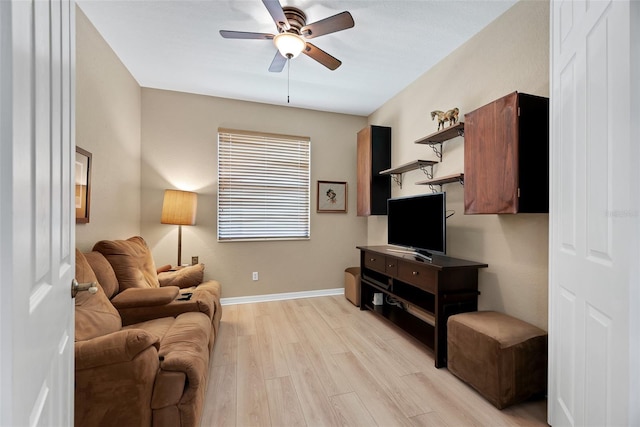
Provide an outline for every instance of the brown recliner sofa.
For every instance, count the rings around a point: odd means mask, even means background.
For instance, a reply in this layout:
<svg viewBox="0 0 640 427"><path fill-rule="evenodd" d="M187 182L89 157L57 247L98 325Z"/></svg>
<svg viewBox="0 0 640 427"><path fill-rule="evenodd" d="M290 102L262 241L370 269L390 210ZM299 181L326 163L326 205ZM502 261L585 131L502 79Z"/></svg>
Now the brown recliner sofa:
<svg viewBox="0 0 640 427"><path fill-rule="evenodd" d="M122 317L123 325L127 325L161 317L174 316L187 311L199 311L206 314L211 320L215 334L217 332L222 312L220 304L221 284L214 280L203 281L204 268L202 264L186 267L173 271L167 271L171 266L164 266L157 270L150 250L143 238L138 235L125 240L103 240L96 243L92 252L84 254L106 294Z"/></svg>
<svg viewBox="0 0 640 427"><path fill-rule="evenodd" d="M198 426L200 421L208 373L209 360L220 318L219 297L214 297L212 303L209 295L219 295L219 283L207 290L206 286L192 291L204 292L198 303L192 304L188 301L178 301L174 298L168 303L140 307L148 320L123 325L123 319L99 283L103 278L112 289L117 281L114 270L104 256L94 251L88 255L102 270L98 276L83 253L76 251L76 279L80 282L98 282L98 293L79 292L76 298L75 387L75 426L121 425L126 426ZM156 314L171 313L166 317L153 317L146 311L147 307L156 307ZM151 300L161 301L161 297L151 296ZM170 292L179 294L179 287ZM185 310L179 313L176 305Z"/></svg>

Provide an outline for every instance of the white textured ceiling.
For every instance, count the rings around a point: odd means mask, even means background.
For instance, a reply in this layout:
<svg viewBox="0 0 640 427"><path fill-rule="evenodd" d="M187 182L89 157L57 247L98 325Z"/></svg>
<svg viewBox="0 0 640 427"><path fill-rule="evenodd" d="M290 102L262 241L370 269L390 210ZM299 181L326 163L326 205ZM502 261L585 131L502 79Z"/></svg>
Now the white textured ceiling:
<svg viewBox="0 0 640 427"><path fill-rule="evenodd" d="M287 68L281 73L270 73L268 69L276 50L271 40L239 40L223 39L219 34L220 29L255 32L276 33L275 23L260 0L77 0L80 7L141 86L287 106ZM292 60L290 70L290 106L367 116L513 5L516 0L464 1L401 0L389 1L352 0L280 0L283 6L293 6L305 11L308 24L346 10L351 13L355 22L354 28L314 38L314 44L342 61L342 66L335 71L331 71L303 54Z"/></svg>

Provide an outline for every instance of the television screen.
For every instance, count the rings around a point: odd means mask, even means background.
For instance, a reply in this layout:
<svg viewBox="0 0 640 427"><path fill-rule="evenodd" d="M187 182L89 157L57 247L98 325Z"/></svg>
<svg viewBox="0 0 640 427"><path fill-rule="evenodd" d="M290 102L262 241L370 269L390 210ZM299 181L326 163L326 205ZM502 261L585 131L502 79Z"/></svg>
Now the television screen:
<svg viewBox="0 0 640 427"><path fill-rule="evenodd" d="M433 253L446 254L446 200L444 192L437 193L388 199L388 243L408 248L424 255L429 255Z"/></svg>

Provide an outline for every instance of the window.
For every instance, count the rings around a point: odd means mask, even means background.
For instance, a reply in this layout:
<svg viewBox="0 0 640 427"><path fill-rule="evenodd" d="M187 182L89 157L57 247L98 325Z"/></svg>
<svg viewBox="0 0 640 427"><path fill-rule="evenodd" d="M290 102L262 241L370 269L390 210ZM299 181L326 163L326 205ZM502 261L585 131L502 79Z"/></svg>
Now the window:
<svg viewBox="0 0 640 427"><path fill-rule="evenodd" d="M225 129L218 129L218 240L308 239L310 235L310 138L259 133Z"/></svg>

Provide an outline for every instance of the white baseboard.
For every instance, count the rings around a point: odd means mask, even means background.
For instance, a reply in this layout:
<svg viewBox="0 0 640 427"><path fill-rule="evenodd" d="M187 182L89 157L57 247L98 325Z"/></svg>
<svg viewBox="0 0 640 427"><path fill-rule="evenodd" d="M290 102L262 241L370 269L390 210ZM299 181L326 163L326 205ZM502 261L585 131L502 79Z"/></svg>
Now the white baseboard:
<svg viewBox="0 0 640 427"><path fill-rule="evenodd" d="M305 298L325 296L340 295L344 295L344 288L336 288L332 289L328 289L309 291L282 293L250 296L238 297L220 298L221 305L226 305L241 304L284 300Z"/></svg>

